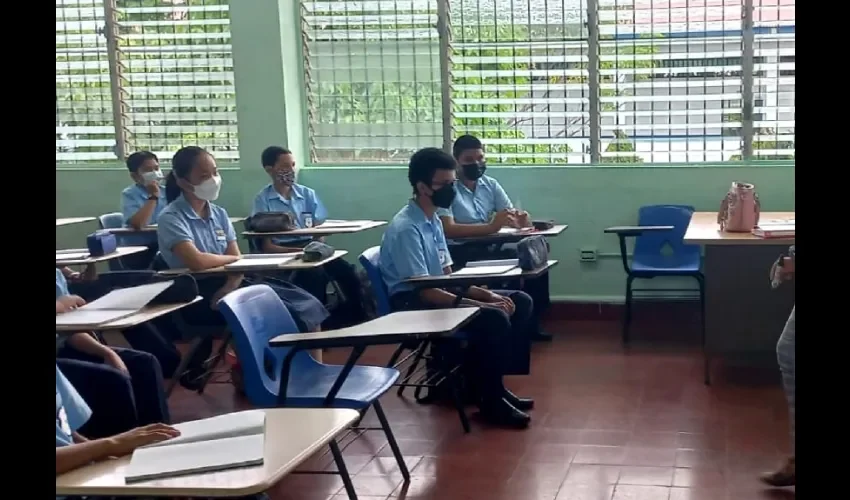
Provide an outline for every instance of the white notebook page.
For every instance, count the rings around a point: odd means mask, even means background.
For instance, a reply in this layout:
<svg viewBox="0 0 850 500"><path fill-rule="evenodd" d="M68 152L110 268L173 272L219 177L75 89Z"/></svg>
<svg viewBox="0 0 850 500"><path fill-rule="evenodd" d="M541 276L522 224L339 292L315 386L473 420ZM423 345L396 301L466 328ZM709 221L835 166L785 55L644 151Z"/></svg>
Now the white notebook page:
<svg viewBox="0 0 850 500"><path fill-rule="evenodd" d="M500 266L490 266L466 267L451 274L453 276L487 275L493 275L502 274L514 269L517 265L504 265Z"/></svg>
<svg viewBox="0 0 850 500"><path fill-rule="evenodd" d="M237 412L204 419L180 423L172 426L180 431L181 435L175 438L146 446L143 448L164 447L178 445L184 443L215 440L234 437L264 434L265 428L265 412L261 410L249 410L247 411Z"/></svg>

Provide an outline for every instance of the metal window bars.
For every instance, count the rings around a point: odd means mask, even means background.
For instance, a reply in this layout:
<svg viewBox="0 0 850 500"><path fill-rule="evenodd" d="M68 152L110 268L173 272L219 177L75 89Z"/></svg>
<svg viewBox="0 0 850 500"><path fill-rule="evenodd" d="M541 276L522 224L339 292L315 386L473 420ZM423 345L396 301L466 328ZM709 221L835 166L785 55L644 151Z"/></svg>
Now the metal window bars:
<svg viewBox="0 0 850 500"><path fill-rule="evenodd" d="M56 134L57 162L66 163L114 162L137 150L148 150L167 158L181 146L195 144L208 148L219 160L230 161L238 159L235 101L227 0L57 0L57 119Z"/></svg>

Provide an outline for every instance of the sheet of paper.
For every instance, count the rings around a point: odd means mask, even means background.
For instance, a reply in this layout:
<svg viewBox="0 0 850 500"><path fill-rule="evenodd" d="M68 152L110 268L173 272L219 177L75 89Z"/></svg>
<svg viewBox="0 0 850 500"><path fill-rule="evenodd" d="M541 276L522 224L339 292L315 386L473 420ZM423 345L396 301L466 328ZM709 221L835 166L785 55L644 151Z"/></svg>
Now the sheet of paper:
<svg viewBox="0 0 850 500"><path fill-rule="evenodd" d="M80 251L74 252L64 252L56 251L56 260L79 260L86 259L90 256L89 252Z"/></svg>
<svg viewBox="0 0 850 500"><path fill-rule="evenodd" d="M493 275L502 274L514 269L517 265L503 265L501 266L490 266L470 267L466 267L458 271L452 273L451 276L460 276L483 275Z"/></svg>
<svg viewBox="0 0 850 500"><path fill-rule="evenodd" d="M519 234L532 232L534 230L533 227L527 228L516 228L504 227L499 230L498 234Z"/></svg>
<svg viewBox="0 0 850 500"><path fill-rule="evenodd" d="M500 260L488 260L476 261L468 262L465 267L479 267L502 266L518 266L518 259L502 259Z"/></svg>
<svg viewBox="0 0 850 500"><path fill-rule="evenodd" d="M268 267L270 268L284 265L297 257L291 256L275 257L266 255L264 258L259 258L241 259L233 263L223 266L228 270L238 270L243 269L247 270Z"/></svg>
<svg viewBox="0 0 850 500"><path fill-rule="evenodd" d="M169 440L145 446L145 448L154 447L172 446L187 443L261 434L265 432L265 412L261 410L250 410L226 414L204 419L180 423L173 426L182 433L179 437Z"/></svg>
<svg viewBox="0 0 850 500"><path fill-rule="evenodd" d="M255 254L243 254L239 260L257 260L278 259L282 259L294 257L304 252L292 252L284 255L278 254L265 254L261 253Z"/></svg>
<svg viewBox="0 0 850 500"><path fill-rule="evenodd" d="M56 315L56 326L66 326L70 327L77 326L87 326L91 327L111 322L136 313L139 309L111 309L107 310L99 309L89 309L81 308L70 312Z"/></svg>
<svg viewBox="0 0 850 500"><path fill-rule="evenodd" d="M264 463L264 434L260 434L209 441L187 443L171 446L147 448L140 448L134 451L129 464L125 471L125 481L129 483L147 480L226 470L257 465Z"/></svg>
<svg viewBox="0 0 850 500"><path fill-rule="evenodd" d="M365 220L327 220L322 224L315 227L320 228L357 228L362 226L370 222Z"/></svg>
<svg viewBox="0 0 850 500"><path fill-rule="evenodd" d="M148 305L153 299L173 284L173 281L164 281L139 286L114 290L100 298L83 306L78 310L112 310L116 309L137 311Z"/></svg>

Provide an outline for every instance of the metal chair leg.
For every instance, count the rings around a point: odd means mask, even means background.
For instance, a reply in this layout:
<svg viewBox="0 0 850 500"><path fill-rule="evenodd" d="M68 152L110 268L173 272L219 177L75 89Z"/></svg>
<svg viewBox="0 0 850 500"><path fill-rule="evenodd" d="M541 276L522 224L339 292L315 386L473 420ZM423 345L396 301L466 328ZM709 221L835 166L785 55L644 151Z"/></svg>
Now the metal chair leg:
<svg viewBox="0 0 850 500"><path fill-rule="evenodd" d="M344 461L343 457L336 440L332 440L328 443L339 474L343 482L349 500L357 500L357 495L354 489L352 481Z"/></svg>
<svg viewBox="0 0 850 500"><path fill-rule="evenodd" d="M711 365L711 357L708 351L707 341L706 318L706 291L705 276L696 276L699 286L701 314L700 313L701 324L701 342L704 359L704 381L705 385L710 385Z"/></svg>
<svg viewBox="0 0 850 500"><path fill-rule="evenodd" d="M632 308L633 294L632 287L634 279L632 276L627 276L626 285L626 289L623 324L622 341L624 345L628 345L630 341L630 326L632 318Z"/></svg>
<svg viewBox="0 0 850 500"><path fill-rule="evenodd" d="M379 401L376 400L372 405L383 429L386 435L389 444L404 479L405 484L410 482L410 475L402 454L390 427L389 423Z"/></svg>

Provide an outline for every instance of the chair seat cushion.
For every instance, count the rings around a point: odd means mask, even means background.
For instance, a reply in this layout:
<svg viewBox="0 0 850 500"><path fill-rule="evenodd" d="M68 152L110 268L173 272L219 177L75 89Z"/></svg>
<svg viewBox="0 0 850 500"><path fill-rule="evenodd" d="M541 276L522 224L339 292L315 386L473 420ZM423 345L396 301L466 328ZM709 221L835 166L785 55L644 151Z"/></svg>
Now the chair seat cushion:
<svg viewBox="0 0 850 500"><path fill-rule="evenodd" d="M339 391L334 401L330 406L336 408L347 408L359 410L369 407L374 401L390 389L399 377L399 371L395 369L373 366L355 366L351 371ZM343 368L341 365L322 365L318 363L309 367L301 367L290 374L285 407L315 408L325 406L324 400Z"/></svg>
<svg viewBox="0 0 850 500"><path fill-rule="evenodd" d="M662 255L655 255L651 256L641 255L634 258L631 268L633 272L644 274L667 275L682 274L693 274L699 272L700 266L699 254L695 259L668 258Z"/></svg>

